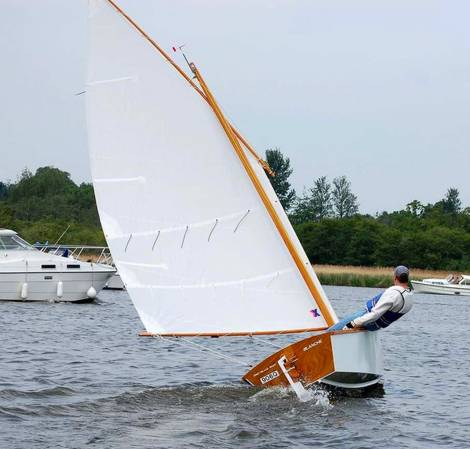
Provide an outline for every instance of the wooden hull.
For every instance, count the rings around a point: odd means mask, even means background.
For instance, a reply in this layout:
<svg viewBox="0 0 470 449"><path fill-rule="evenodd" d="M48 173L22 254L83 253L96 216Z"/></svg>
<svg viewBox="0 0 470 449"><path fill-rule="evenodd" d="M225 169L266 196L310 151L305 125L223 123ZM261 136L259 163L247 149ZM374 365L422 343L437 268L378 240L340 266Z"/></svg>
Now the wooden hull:
<svg viewBox="0 0 470 449"><path fill-rule="evenodd" d="M319 381L337 387L352 389L363 388L373 385L379 381L382 373L382 360L380 347L378 341L378 332L371 332L359 330L346 330L314 335L294 343L276 352L246 373L243 379L250 384L263 387L282 386L288 386L300 381L305 387Z"/></svg>

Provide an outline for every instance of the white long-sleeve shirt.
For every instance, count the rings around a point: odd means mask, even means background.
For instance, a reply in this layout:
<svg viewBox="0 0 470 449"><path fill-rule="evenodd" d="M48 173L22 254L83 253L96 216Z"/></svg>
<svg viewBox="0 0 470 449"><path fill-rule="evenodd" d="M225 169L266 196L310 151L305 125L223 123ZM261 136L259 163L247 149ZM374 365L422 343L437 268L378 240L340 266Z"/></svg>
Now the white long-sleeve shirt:
<svg viewBox="0 0 470 449"><path fill-rule="evenodd" d="M412 292L408 289L398 286L392 286L385 291L377 303L372 309L371 311L356 319L352 322L355 327L363 326L376 321L378 319L388 311L399 312L404 314L410 311L413 305Z"/></svg>

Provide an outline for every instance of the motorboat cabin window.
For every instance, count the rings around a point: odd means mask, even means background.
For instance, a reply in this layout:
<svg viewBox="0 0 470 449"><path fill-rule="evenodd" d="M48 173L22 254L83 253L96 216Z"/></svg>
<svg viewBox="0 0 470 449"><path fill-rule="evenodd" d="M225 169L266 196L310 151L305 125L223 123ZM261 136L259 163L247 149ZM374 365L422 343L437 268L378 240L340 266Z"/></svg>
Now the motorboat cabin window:
<svg viewBox="0 0 470 449"><path fill-rule="evenodd" d="M446 279L446 281L450 284L458 284L463 280L463 276L462 275L458 275L450 274Z"/></svg>
<svg viewBox="0 0 470 449"><path fill-rule="evenodd" d="M457 275L459 276L456 276L453 282L455 284L460 284L463 279L464 279L462 275Z"/></svg>
<svg viewBox="0 0 470 449"><path fill-rule="evenodd" d="M24 240L17 235L0 235L0 250L9 250L7 251L14 250L37 250L34 247Z"/></svg>
<svg viewBox="0 0 470 449"><path fill-rule="evenodd" d="M45 269L56 269L56 265L54 264L44 264L40 266L42 267L40 268Z"/></svg>

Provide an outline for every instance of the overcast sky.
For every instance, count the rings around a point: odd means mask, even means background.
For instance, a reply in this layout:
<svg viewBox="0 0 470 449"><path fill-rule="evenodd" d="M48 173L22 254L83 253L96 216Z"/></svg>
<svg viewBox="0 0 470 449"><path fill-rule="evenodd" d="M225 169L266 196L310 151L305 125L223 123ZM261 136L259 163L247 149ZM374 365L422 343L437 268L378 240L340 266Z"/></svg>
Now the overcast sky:
<svg viewBox="0 0 470 449"><path fill-rule="evenodd" d="M470 204L470 1L398 0L381 1L373 0L177 0L116 0L166 49L185 43L188 54L198 65L231 120L260 152L270 147L278 147L289 156L294 169L293 182L298 191L320 176L347 176L360 200L362 213L399 209L415 198L429 203L439 200L450 185L459 188L465 206ZM69 171L75 181L90 180L86 135L84 97L74 95L84 89L87 57L87 0L0 0L1 105L0 110L0 180L14 180L22 169L50 165ZM183 64L181 56L176 55L177 62Z"/></svg>

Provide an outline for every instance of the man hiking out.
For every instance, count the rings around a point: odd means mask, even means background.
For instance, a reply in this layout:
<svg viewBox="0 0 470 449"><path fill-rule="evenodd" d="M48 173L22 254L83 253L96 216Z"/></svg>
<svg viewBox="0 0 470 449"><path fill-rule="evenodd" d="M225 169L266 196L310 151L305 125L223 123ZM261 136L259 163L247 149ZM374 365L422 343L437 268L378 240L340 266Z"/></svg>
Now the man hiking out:
<svg viewBox="0 0 470 449"><path fill-rule="evenodd" d="M394 285L390 287L382 293L367 301L365 308L347 317L328 329L328 331L339 330L345 328L364 328L370 331L374 331L387 327L393 322L397 320L410 311L413 305L412 294L411 290L408 285L409 279L409 269L401 265L395 268L394 273Z"/></svg>

